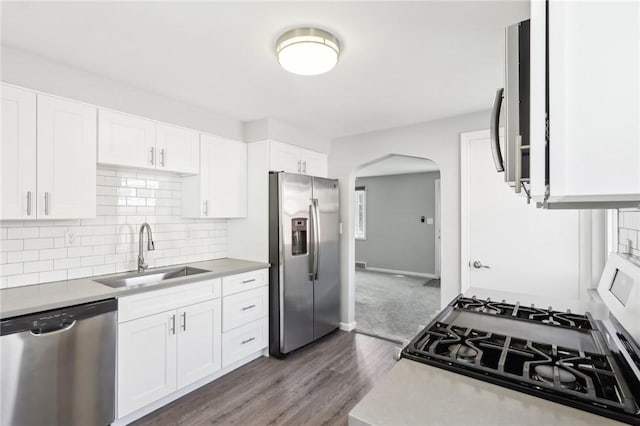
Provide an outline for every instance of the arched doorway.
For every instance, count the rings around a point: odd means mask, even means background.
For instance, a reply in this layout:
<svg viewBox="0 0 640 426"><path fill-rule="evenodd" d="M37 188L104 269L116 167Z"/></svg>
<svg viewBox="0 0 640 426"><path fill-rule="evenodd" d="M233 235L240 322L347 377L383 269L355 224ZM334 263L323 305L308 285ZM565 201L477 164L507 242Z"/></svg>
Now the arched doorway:
<svg viewBox="0 0 640 426"><path fill-rule="evenodd" d="M350 237L354 239L355 255L354 283L355 287L355 319L357 332L400 342L413 336L417 327L425 324L440 307L440 208L439 203L440 173L439 166L429 159L392 154L368 163L356 168L354 194L354 231Z"/></svg>

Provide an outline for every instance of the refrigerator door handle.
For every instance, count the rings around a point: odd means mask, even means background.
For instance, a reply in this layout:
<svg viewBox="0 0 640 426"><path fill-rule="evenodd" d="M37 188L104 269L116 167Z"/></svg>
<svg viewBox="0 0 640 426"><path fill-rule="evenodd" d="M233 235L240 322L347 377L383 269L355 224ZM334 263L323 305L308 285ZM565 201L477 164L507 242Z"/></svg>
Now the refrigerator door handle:
<svg viewBox="0 0 640 426"><path fill-rule="evenodd" d="M314 281L318 279L319 260L320 250L319 238L320 234L319 206L318 199L312 199L313 221L313 241L314 245L313 260L313 268L312 272Z"/></svg>

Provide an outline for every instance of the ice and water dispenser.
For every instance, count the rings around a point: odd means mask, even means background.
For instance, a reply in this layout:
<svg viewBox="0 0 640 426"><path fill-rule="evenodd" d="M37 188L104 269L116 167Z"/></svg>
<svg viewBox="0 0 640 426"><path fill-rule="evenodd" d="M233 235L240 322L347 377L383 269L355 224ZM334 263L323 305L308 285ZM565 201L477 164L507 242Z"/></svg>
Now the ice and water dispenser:
<svg viewBox="0 0 640 426"><path fill-rule="evenodd" d="M307 254L307 226L308 218L293 218L291 226L292 233L291 240L292 252L292 256L303 255Z"/></svg>

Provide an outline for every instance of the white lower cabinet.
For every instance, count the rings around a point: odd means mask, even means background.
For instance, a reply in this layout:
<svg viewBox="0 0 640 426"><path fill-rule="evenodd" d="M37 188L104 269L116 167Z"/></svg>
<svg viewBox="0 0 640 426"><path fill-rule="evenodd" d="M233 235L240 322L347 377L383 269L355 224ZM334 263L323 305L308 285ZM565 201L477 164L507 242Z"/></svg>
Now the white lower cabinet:
<svg viewBox="0 0 640 426"><path fill-rule="evenodd" d="M119 324L118 349L118 416L122 417L162 398L221 369L221 318L220 299L202 302L175 310L167 311Z"/></svg>
<svg viewBox="0 0 640 426"><path fill-rule="evenodd" d="M235 363L257 351L266 347L268 340L268 317L239 327L227 332L223 333L223 339L222 344L223 348L222 359L222 366L226 367Z"/></svg>
<svg viewBox="0 0 640 426"><path fill-rule="evenodd" d="M193 389L187 387L209 377L213 379L237 367L242 359L252 359L268 346L268 290L266 278L267 270L263 269L221 278L207 279L193 283L146 292L119 298L118 320L117 417L127 422L143 415L152 407L157 408L159 400L170 401ZM222 289L227 286L227 295L221 297Z"/></svg>
<svg viewBox="0 0 640 426"><path fill-rule="evenodd" d="M222 367L227 367L268 346L268 292L267 269L224 277L222 281L223 302Z"/></svg>
<svg viewBox="0 0 640 426"><path fill-rule="evenodd" d="M174 332L175 328L175 311L170 311L157 314L120 324L118 332L118 415L121 417L172 393L176 390L176 336Z"/></svg>
<svg viewBox="0 0 640 426"><path fill-rule="evenodd" d="M221 318L220 299L200 303L180 309L179 314L179 325L177 349L177 387L181 388L218 371L221 367Z"/></svg>

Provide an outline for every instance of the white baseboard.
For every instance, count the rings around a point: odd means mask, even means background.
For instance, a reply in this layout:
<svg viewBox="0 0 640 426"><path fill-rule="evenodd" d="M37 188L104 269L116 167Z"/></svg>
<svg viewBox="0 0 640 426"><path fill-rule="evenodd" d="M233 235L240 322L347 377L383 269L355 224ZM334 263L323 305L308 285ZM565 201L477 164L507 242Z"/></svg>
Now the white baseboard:
<svg viewBox="0 0 640 426"><path fill-rule="evenodd" d="M440 278L434 274L422 273L407 271L398 270L382 268L370 267L366 266L366 270L385 273L394 274L413 276L428 278Z"/></svg>
<svg viewBox="0 0 640 426"><path fill-rule="evenodd" d="M339 325L339 329L345 331L349 332L354 330L356 327L356 322L354 321L349 323L340 322Z"/></svg>

